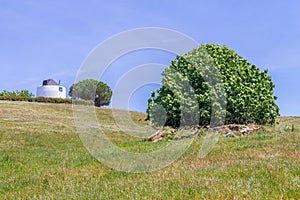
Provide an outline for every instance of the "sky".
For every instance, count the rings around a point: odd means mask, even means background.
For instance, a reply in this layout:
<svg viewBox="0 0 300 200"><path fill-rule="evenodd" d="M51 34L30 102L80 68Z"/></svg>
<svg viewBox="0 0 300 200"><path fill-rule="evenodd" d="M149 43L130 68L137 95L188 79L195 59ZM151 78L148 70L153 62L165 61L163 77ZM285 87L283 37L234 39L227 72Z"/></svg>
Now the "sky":
<svg viewBox="0 0 300 200"><path fill-rule="evenodd" d="M283 116L300 116L300 95L299 91L300 81L299 77L300 71L300 1L294 0L267 0L263 1L255 0L249 1L227 0L209 0L205 1L199 0L158 0L147 1L129 0L116 0L112 1L94 0L80 0L76 1L66 0L23 0L0 0L0 90L18 90L27 89L35 94L37 86L41 84L44 79L52 78L56 80L61 80L61 84L68 88L74 83L78 71L84 61L94 48L116 34L133 29L147 27L158 27L175 30L192 38L200 44L212 43L226 46L263 70L268 68L271 77L276 86L275 93L278 97L277 103ZM158 63L167 67L175 57L173 53L150 49L132 52L122 56L108 67L105 75L100 79L113 88L128 71L147 63ZM159 84L142 85L133 92L128 102L128 110L145 111L147 106L147 100L150 96L150 91L159 88Z"/></svg>

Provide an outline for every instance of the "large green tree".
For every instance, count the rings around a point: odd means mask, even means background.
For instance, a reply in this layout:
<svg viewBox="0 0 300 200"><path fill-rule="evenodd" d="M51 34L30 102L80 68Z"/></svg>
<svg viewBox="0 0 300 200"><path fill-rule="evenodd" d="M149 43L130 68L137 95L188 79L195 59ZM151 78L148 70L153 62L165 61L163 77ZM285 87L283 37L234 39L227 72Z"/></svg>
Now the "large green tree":
<svg viewBox="0 0 300 200"><path fill-rule="evenodd" d="M109 105L111 100L112 92L109 86L103 82L92 79L87 79L78 82L72 85L69 90L69 95L73 98L75 98L94 101L95 106L101 107L99 106Z"/></svg>
<svg viewBox="0 0 300 200"><path fill-rule="evenodd" d="M177 56L170 66L165 69L163 73L162 87L158 90L152 93L152 97L148 101L148 117L155 123L161 125L169 125L174 126L194 124L207 125L211 123L212 112L214 112L214 117L220 117L220 122L223 115L225 118L225 123L238 123L245 124L249 123L266 124L275 124L275 117L279 115L279 109L275 102L277 97L273 95L275 85L272 81L266 70L262 71L256 66L251 64L232 50L226 47L212 44L206 44L187 53L181 56ZM222 105L222 101L216 101L216 99L224 99L225 105Z"/></svg>

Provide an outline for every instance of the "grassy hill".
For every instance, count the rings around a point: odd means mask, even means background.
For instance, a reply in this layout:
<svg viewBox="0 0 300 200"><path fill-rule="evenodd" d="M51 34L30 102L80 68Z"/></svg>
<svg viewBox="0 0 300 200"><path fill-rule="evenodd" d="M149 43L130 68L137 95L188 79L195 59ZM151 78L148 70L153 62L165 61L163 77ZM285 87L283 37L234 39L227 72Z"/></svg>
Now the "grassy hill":
<svg viewBox="0 0 300 200"><path fill-rule="evenodd" d="M169 166L158 171L137 174L133 173L118 172L103 165L90 155L82 143L76 131L73 118L72 105L0 101L0 199L300 199L300 117L278 117L279 124L275 127L237 138L220 137L219 141L207 157L201 159L196 156L201 145L202 137L197 138L185 154ZM109 109L97 108L97 115L102 126L109 127L105 134L117 145L127 150L142 152L159 148L168 142L165 140L153 143L130 137L115 129L114 120ZM133 120L141 125L145 125L145 113L131 113Z"/></svg>

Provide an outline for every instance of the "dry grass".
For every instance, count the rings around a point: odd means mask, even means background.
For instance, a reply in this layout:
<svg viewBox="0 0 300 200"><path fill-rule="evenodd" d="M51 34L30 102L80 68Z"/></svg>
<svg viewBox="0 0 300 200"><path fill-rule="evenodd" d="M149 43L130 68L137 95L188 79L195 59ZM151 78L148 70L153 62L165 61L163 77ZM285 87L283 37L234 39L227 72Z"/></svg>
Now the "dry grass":
<svg viewBox="0 0 300 200"><path fill-rule="evenodd" d="M115 171L101 164L88 153L77 134L74 124L71 105L0 101L0 199L300 199L300 118L294 117L278 117L279 124L275 127L267 127L265 131L261 131L244 137L234 138L221 137L211 153L201 160L198 156L203 138L199 137L182 157L169 166L158 171L136 174ZM103 127L108 130L104 133L119 146L127 150L145 152L164 146L168 141L161 141L155 144L133 138L116 129L110 109L97 109L97 115ZM144 113L131 113L132 117L136 123L146 125Z"/></svg>

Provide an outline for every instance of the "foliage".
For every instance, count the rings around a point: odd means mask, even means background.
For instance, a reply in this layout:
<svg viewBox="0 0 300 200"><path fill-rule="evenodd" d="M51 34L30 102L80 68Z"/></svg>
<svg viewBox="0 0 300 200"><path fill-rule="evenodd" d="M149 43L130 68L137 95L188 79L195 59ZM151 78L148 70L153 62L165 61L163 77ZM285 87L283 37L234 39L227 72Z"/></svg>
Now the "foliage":
<svg viewBox="0 0 300 200"><path fill-rule="evenodd" d="M100 106L109 105L112 94L112 92L109 86L103 82L91 79L85 79L87 80L80 81L72 85L69 90L69 94L72 98L76 99L77 98L87 100L92 100L94 101L94 105L100 107Z"/></svg>
<svg viewBox="0 0 300 200"><path fill-rule="evenodd" d="M162 106L166 113L166 119L164 124L177 127L183 125L196 124L195 120L198 120L199 125L209 125L213 113L219 123L222 119L222 115L226 115L225 123L236 123L245 124L249 123L266 124L275 124L275 117L279 115L279 109L275 102L277 97L272 95L275 86L266 70L262 72L256 66L251 64L236 53L225 46L222 47L217 45L207 44L193 50L182 56L177 56L176 60L172 61L171 65L164 70L163 75L162 87L157 91L152 93L152 97L148 101L148 117L156 124L161 124ZM224 98L225 101L217 101ZM228 104L223 106L222 102ZM191 112L192 116L188 116ZM226 111L221 108L226 108Z"/></svg>
<svg viewBox="0 0 300 200"><path fill-rule="evenodd" d="M33 97L34 95L28 90L15 91L11 91L3 90L4 91L0 92L0 96L13 97Z"/></svg>
<svg viewBox="0 0 300 200"><path fill-rule="evenodd" d="M0 100L13 101L21 101L32 102L47 103L51 103L70 104L75 103L73 104L82 105L93 105L94 103L93 101L87 100L81 100L62 98L53 98L37 97L37 98L22 96L0 96Z"/></svg>

